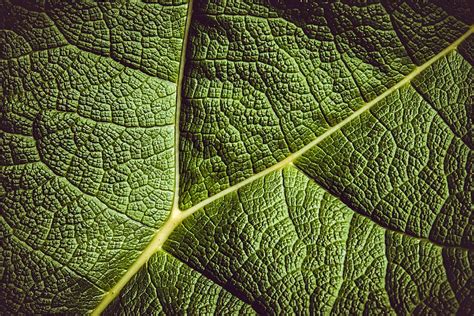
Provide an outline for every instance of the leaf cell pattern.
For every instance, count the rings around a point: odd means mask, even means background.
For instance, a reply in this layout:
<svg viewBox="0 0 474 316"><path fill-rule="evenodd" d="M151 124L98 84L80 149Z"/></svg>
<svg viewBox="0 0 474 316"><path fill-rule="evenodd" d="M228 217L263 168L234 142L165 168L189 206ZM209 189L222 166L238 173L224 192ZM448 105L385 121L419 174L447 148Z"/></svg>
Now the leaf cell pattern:
<svg viewBox="0 0 474 316"><path fill-rule="evenodd" d="M472 179L473 153L472 129L474 17L468 1L336 1L332 2L263 0L166 0L127 2L0 1L0 248L0 304L4 313L207 314L472 314L474 309Z"/></svg>

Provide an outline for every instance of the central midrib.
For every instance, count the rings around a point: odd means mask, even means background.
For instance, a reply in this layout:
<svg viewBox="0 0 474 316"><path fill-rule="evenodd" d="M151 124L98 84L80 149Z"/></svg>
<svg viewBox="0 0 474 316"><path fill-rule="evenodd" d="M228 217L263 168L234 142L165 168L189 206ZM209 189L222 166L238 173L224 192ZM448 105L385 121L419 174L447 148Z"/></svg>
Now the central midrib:
<svg viewBox="0 0 474 316"><path fill-rule="evenodd" d="M204 200L185 210L179 210L179 130L180 108L181 108L184 71L190 24L192 13L192 8L193 0L189 0L180 63L180 69L176 91L177 95L176 102L175 129L175 185L172 206L169 216L160 229L158 229L151 241L132 265L127 270L120 280L103 297L101 301L96 308L92 311L91 315L100 315L107 307L119 294L123 288L130 280L142 267L149 259L153 255L160 250L170 235L179 224L194 213L215 201L231 193L236 191L246 185L273 172L292 164L294 160L300 157L309 150L371 108L386 97L408 83L419 74L438 60L457 48L467 37L474 33L474 25L470 26L469 30L450 45L434 56L422 65L416 68L399 82L372 100L368 102L343 120L329 129L299 150L293 153L283 160L272 166Z"/></svg>
<svg viewBox="0 0 474 316"><path fill-rule="evenodd" d="M179 71L176 89L175 122L174 121L175 133L174 145L175 161L175 181L172 204L172 208L169 216L163 225L158 229L150 242L131 266L127 270L117 283L109 291L105 293L102 299L90 315L100 315L107 307L119 294L123 288L129 281L142 267L154 253L158 251L167 239L176 226L184 220L179 209L179 141L180 139L179 126L182 98L182 94L185 65L190 25L193 9L193 0L189 0L188 4L180 58Z"/></svg>

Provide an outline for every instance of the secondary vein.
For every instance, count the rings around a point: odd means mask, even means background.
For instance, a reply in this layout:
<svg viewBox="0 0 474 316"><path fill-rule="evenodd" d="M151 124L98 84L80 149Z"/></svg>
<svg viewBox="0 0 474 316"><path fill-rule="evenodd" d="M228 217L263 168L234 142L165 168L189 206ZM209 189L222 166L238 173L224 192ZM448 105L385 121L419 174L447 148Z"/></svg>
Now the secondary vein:
<svg viewBox="0 0 474 316"><path fill-rule="evenodd" d="M474 33L474 25L472 25L466 33L465 33L454 42L422 65L416 68L399 82L372 100L366 103L356 111L337 124L327 130L322 134L306 145L299 150L293 153L283 160L272 166L226 189L191 207L184 211L188 216L218 199L272 172L285 167L330 136L355 119L372 108L376 104L392 93L396 91L406 84L410 83L415 77L438 60L457 48L467 37Z"/></svg>

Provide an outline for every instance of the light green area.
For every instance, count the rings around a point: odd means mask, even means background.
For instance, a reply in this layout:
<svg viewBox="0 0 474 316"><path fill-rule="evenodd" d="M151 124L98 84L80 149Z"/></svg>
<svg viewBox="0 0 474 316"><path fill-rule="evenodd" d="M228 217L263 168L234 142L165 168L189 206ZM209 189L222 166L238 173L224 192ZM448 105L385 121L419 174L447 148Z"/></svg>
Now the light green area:
<svg viewBox="0 0 474 316"><path fill-rule="evenodd" d="M229 306L229 313L234 305L216 298L212 293L229 291L244 304L250 305L257 313L266 314L316 314L360 314L364 313L409 314L451 313L469 309L472 290L468 282L472 274L472 252L465 249L438 246L429 241L384 228L368 218L357 213L318 185L301 171L291 166L265 176L211 204L202 211L196 212L179 226L164 245L164 250L180 260L165 273L162 264L164 253L160 252L150 259L151 263L130 282L107 312L113 313L119 310L148 312L147 307L157 311L187 306L189 297L200 296L202 287L212 280L218 289L209 290L210 296L206 298L214 302L206 308L219 309ZM183 285L172 276L178 268L190 284ZM196 281L196 271L205 275L204 281ZM191 313L201 305L191 305L185 310ZM176 295L170 303L168 292L174 290ZM158 297L146 294L155 286L153 293L158 293Z"/></svg>
<svg viewBox="0 0 474 316"><path fill-rule="evenodd" d="M316 185L302 173L291 167L267 176L218 201L185 221L171 236L164 249L187 263L196 270L203 271L218 284L225 284L236 293L240 293L258 312L276 314L287 312L298 314L310 311L328 313L335 305L336 300L343 296L346 281L350 292L351 280L345 270L352 264L366 265L364 261L353 261L351 257L357 255L357 248L370 254L363 259L373 264L373 270L367 271L367 276L362 270L357 277L360 283L366 283L356 298L362 302L351 304L364 306L369 291L373 291L374 305L385 310L391 310L384 288L384 271L387 264L384 259L384 231L371 222L356 215L335 198ZM370 233L368 238L353 238L361 224ZM196 255L205 249L208 255L204 257ZM219 246L212 246L219 239ZM354 312L361 307L355 307Z"/></svg>
<svg viewBox="0 0 474 316"><path fill-rule="evenodd" d="M110 305L107 313L144 314L168 314L173 315L186 313L195 315L210 314L255 314L250 305L242 301L232 293L215 283L199 272L191 268L177 259L162 250L150 259L146 266L137 274L133 281L123 290L123 294Z"/></svg>
<svg viewBox="0 0 474 316"><path fill-rule="evenodd" d="M191 11L185 0L129 1L122 2L14 1L0 0L0 310L5 313L84 313L103 311L113 314L472 314L474 245L472 201L472 125L474 28L469 3L438 1L428 3L388 1L352 4L346 2L230 0L194 0Z"/></svg>
<svg viewBox="0 0 474 316"><path fill-rule="evenodd" d="M2 267L1 272L1 310L16 313L87 312L95 307L103 294L117 282L146 246L154 233L167 217L172 203L174 183L174 126L177 70L183 33L186 7L155 4L135 4L119 5L86 3L70 5L65 2L32 3L24 1L13 3L0 1L0 89L2 97L0 116L0 191ZM156 40L160 34L170 39ZM160 47L167 47L166 57Z"/></svg>

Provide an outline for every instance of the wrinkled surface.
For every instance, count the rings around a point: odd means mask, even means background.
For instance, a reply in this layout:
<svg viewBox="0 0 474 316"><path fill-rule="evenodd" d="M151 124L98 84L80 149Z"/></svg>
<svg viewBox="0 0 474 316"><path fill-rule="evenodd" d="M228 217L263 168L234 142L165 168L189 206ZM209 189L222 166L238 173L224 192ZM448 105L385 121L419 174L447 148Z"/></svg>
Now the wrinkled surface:
<svg viewBox="0 0 474 316"><path fill-rule="evenodd" d="M179 206L183 211L273 166L322 135L321 141L295 160L230 192L187 217L109 305L105 313L274 314L381 314L473 314L474 221L472 209L472 102L474 98L473 35L438 58L432 65L350 121L344 121L456 41L471 27L473 15L467 1L435 1L425 4L398 1L338 2L259 0L194 0L189 31L184 31L188 8L186 1L163 0L126 3L0 0L0 262L0 305L5 313L87 313L93 310L147 246L169 215L175 194L179 194ZM175 192L175 160L179 160L179 189Z"/></svg>

